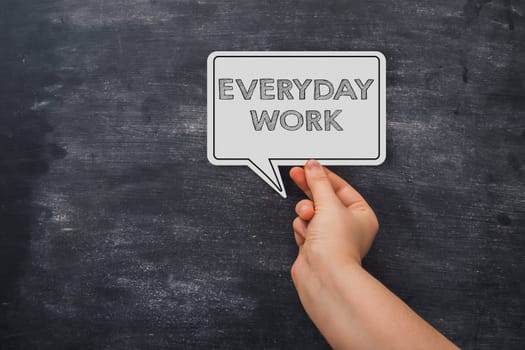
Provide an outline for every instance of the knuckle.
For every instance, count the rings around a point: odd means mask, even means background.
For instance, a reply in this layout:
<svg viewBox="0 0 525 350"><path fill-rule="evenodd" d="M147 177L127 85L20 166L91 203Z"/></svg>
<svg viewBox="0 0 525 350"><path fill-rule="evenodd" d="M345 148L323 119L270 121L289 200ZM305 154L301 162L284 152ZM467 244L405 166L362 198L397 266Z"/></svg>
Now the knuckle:
<svg viewBox="0 0 525 350"><path fill-rule="evenodd" d="M372 228L375 234L376 233L378 232L380 227L379 222L376 216L374 215L372 219Z"/></svg>
<svg viewBox="0 0 525 350"><path fill-rule="evenodd" d="M297 286L301 278L301 276L304 272L304 260L299 256L294 262L291 267L290 269L290 273L292 280L296 286Z"/></svg>
<svg viewBox="0 0 525 350"><path fill-rule="evenodd" d="M298 266L297 261L293 263L290 270L291 277L294 282L296 282L298 277Z"/></svg>
<svg viewBox="0 0 525 350"><path fill-rule="evenodd" d="M293 227L294 231L297 231L298 230L298 226L300 222L299 223L300 218L298 217L297 217L293 220L292 225L292 229Z"/></svg>
<svg viewBox="0 0 525 350"><path fill-rule="evenodd" d="M312 177L317 181L328 181L328 177L325 172L321 172L314 174Z"/></svg>

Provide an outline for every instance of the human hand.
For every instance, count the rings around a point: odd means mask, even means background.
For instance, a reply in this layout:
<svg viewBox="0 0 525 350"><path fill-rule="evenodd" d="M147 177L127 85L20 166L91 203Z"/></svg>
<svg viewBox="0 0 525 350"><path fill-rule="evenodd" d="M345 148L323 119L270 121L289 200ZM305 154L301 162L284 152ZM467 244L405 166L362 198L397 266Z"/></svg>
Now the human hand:
<svg viewBox="0 0 525 350"><path fill-rule="evenodd" d="M343 179L324 167L317 160L310 160L303 168L295 167L290 170L290 175L292 179L310 199L305 199L298 202L295 208L298 217L293 221L293 226L296 242L299 247L299 254L295 263L292 268L292 275L306 263L310 264L315 263L316 268L321 267L329 268L334 264L346 264L350 262L355 262L359 264L370 248L379 227L378 221L375 214L363 197Z"/></svg>

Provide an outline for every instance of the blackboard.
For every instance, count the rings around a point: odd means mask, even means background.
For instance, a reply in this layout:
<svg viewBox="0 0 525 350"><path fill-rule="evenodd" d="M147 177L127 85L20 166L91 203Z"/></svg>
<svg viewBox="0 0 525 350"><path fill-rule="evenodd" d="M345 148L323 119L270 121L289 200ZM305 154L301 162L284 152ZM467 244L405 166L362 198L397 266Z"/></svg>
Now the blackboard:
<svg viewBox="0 0 525 350"><path fill-rule="evenodd" d="M285 183L290 198L284 200L245 167L214 167L206 160L206 56L216 50L380 50L387 56L387 161L379 167L339 167L334 168L360 191L376 210L382 227L364 266L443 333L464 349L521 349L525 340L525 231L524 165L525 159L525 3L516 0L376 1L207 1L2 0L0 10L0 349L150 349L173 348L273 349L279 348L320 349L328 347L301 307L288 274L296 253L291 226L294 205L302 196L287 177Z"/></svg>

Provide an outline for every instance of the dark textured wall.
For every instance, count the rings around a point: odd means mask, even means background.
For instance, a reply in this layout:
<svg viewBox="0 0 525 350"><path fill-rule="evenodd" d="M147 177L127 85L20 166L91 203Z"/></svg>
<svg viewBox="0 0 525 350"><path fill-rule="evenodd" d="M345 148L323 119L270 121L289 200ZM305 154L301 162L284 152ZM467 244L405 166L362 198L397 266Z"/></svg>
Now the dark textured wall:
<svg viewBox="0 0 525 350"><path fill-rule="evenodd" d="M388 160L381 167L348 167L335 169L356 186L376 209L382 227L365 266L425 318L464 349L520 349L525 341L525 194L525 4L520 0L328 1L52 0L1 0L0 5L0 349L34 349L284 348L315 349L328 347L300 307L288 273L297 251L291 230L294 203L302 196L287 179L288 199L283 199L245 167L213 167L206 160L206 57L213 50L381 50L387 57Z"/></svg>

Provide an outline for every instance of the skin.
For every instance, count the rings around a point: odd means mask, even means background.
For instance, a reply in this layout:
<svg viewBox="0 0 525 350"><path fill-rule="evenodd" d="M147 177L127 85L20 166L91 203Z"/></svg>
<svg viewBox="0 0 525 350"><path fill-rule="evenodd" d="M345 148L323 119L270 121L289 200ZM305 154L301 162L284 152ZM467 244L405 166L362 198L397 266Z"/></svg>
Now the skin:
<svg viewBox="0 0 525 350"><path fill-rule="evenodd" d="M309 160L304 168L295 167L290 170L290 176L309 198L299 201L295 208L297 216L293 222L294 236L299 249L298 255L291 269L292 278L302 304L309 316L331 346L336 349L456 349L457 347L409 308L406 304L360 266L362 259L369 250L379 227L376 215L362 196L344 180L314 160Z"/></svg>

